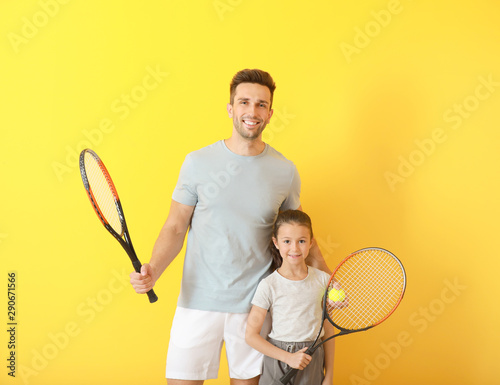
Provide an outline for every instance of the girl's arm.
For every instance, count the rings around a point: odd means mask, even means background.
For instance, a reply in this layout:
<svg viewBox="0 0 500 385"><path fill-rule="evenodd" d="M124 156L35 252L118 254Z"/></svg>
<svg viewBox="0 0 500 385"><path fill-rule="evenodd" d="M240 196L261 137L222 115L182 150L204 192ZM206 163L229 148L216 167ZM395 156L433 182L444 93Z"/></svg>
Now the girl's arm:
<svg viewBox="0 0 500 385"><path fill-rule="evenodd" d="M283 362L290 366L290 367L302 370L308 365L312 357L304 353L307 347L300 350L294 353L287 352L273 345L261 336L260 333L266 317L267 310L254 305L251 310L248 318L245 337L247 344L265 355Z"/></svg>
<svg viewBox="0 0 500 385"><path fill-rule="evenodd" d="M325 372L325 377L322 385L333 385L333 371L334 363L335 343L335 339L332 339L324 344L325 358L324 366ZM328 320L324 320L324 327L325 333L322 339L326 339L334 334L334 327Z"/></svg>

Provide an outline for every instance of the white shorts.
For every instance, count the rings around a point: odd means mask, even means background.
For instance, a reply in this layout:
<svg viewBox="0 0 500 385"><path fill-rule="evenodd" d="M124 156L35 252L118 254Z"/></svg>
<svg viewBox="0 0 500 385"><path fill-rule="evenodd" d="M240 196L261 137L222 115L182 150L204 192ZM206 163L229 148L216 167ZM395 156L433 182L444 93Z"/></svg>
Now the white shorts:
<svg viewBox="0 0 500 385"><path fill-rule="evenodd" d="M245 343L245 333L248 314L211 312L177 307L172 325L167 357L166 372L166 378L185 380L201 380L216 379L218 374L222 346L225 342L230 378L237 379L248 379L253 378L261 374L262 368L263 355ZM263 328L263 335L267 335L270 327L270 321Z"/></svg>

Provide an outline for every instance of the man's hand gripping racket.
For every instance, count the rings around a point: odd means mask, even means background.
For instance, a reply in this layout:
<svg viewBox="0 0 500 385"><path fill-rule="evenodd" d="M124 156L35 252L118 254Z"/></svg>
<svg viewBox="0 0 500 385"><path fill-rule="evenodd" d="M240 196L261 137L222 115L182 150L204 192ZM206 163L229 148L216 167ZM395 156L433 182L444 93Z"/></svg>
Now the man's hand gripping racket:
<svg viewBox="0 0 500 385"><path fill-rule="evenodd" d="M398 258L388 251L380 248L366 248L353 253L343 260L333 273L324 294L323 301L323 313L321 325L327 320L340 332L324 340L320 339L322 326L315 341L305 353L312 355L319 346L335 337L356 332L367 330L379 324L388 318L395 310L403 298L406 286L406 276L404 268ZM291 368L280 380L282 384L287 384L296 374L298 370ZM341 289L346 294L336 292L333 297L329 291Z"/></svg>
<svg viewBox="0 0 500 385"><path fill-rule="evenodd" d="M108 171L101 160L95 152L89 149L86 149L81 152L79 162L81 175L85 189L95 211L102 224L114 237L126 251L131 261L136 272L141 273L141 264L134 250L126 223L122 207L116 189ZM147 294L151 303L156 302L158 298L152 289Z"/></svg>

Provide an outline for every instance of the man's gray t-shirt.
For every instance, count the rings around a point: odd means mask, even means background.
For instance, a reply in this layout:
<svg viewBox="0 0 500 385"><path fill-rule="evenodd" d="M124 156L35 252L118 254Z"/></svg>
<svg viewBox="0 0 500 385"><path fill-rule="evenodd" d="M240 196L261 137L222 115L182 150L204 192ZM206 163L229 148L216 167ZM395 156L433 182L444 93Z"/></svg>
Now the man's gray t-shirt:
<svg viewBox="0 0 500 385"><path fill-rule="evenodd" d="M245 313L249 311L252 297L260 280L268 275L271 262L269 247L273 224L279 211L298 208L300 204L300 180L296 167L280 153L267 144L263 152L256 156L241 156L231 152L223 140L188 154L182 166L178 182L172 197L177 202L195 207L188 235L181 288L178 305L187 308L220 312Z"/></svg>

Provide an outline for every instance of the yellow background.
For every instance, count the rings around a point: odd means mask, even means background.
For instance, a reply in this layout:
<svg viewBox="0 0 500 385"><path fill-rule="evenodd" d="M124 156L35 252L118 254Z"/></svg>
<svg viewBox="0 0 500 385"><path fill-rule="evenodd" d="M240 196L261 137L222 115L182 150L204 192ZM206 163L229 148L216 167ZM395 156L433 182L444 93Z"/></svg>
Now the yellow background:
<svg viewBox="0 0 500 385"><path fill-rule="evenodd" d="M134 244L141 260L147 261L157 234L168 213L170 198L184 154L229 136L232 124L225 110L231 76L241 68L261 68L270 72L276 81L275 115L263 138L297 164L302 178L302 206L313 218L317 239L331 268L350 252L366 246L386 247L401 258L408 272L408 289L402 305L390 319L373 330L337 339L335 370L336 384L499 384L498 275L500 128L500 31L498 25L499 3L495 1L371 1L367 2L230 0L121 2L42 0L38 1L3 1L0 5L0 160L0 238L2 306L0 383L5 384L163 384L166 349L182 271L182 254L170 267L155 288L160 300L151 306L145 297L136 295L126 281L131 267L122 249L100 225L86 198L74 155L90 143L109 168L120 193ZM17 378L7 376L7 272L17 273ZM223 358L219 378L208 384L228 384L227 366Z"/></svg>

